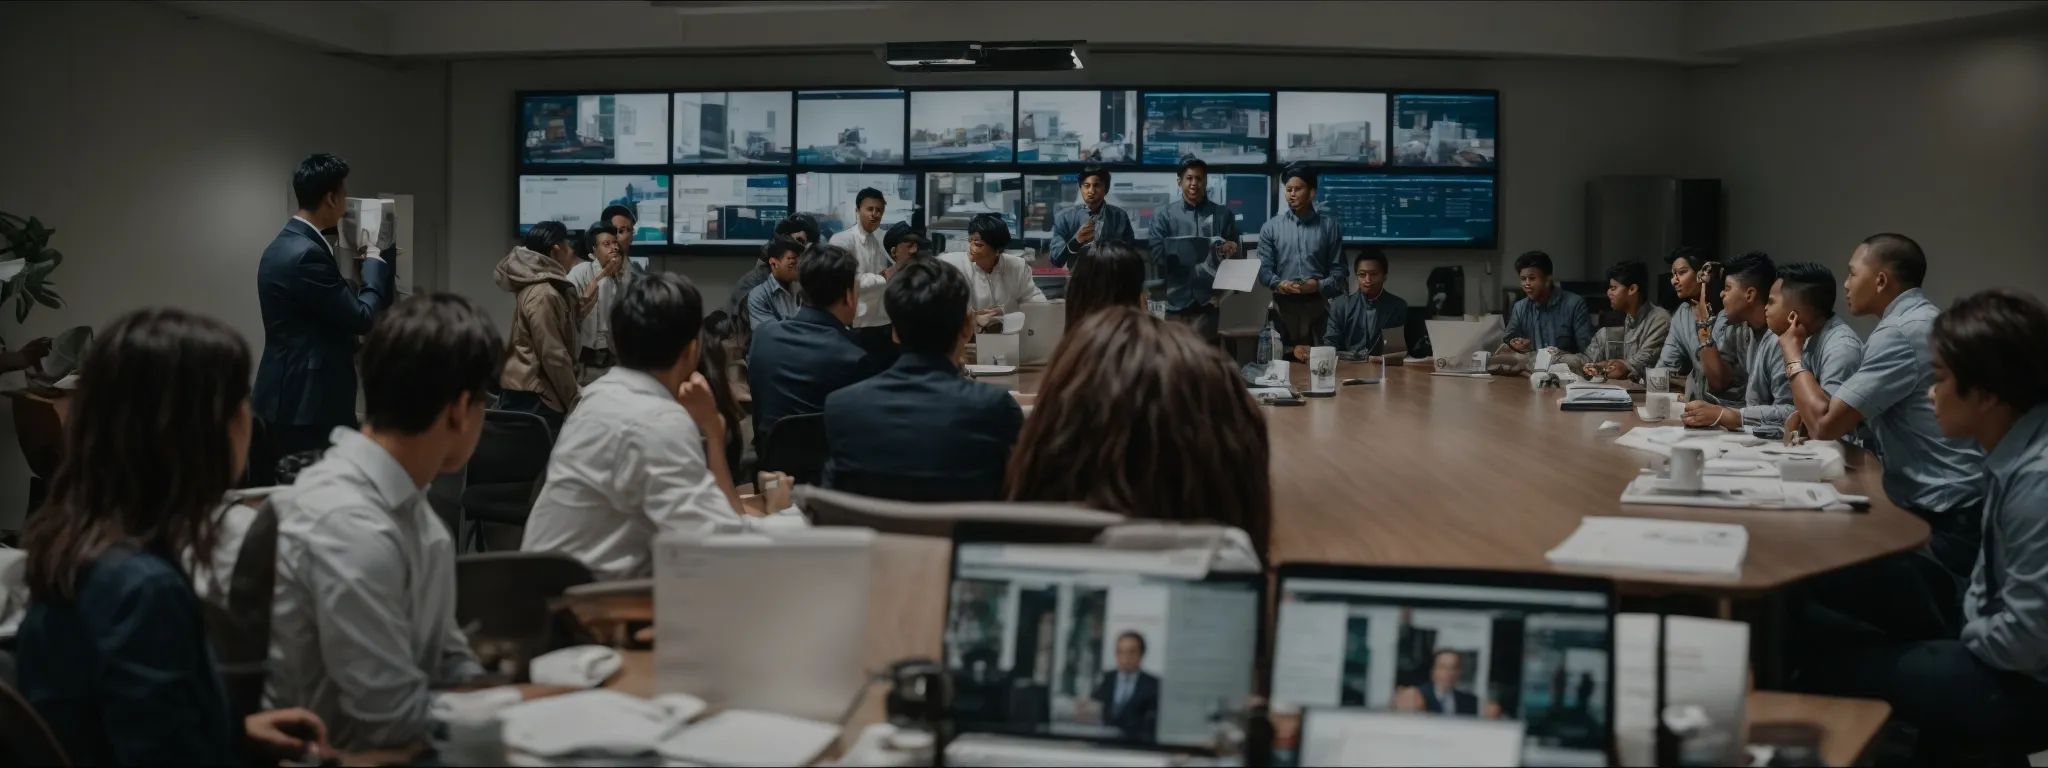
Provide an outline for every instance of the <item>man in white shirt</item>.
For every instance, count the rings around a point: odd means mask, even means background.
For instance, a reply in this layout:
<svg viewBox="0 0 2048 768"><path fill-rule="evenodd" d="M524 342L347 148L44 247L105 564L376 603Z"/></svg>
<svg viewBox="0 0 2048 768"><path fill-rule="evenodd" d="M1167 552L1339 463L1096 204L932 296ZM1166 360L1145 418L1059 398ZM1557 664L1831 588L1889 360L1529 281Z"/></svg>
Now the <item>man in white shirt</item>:
<svg viewBox="0 0 2048 768"><path fill-rule="evenodd" d="M620 288L632 275L643 274L625 255L625 240L615 226L599 223L589 227L585 239L588 259L569 269L568 278L579 296L577 310L580 347L579 358L579 383L587 385L617 364L609 343L609 308L616 300Z"/></svg>
<svg viewBox="0 0 2048 768"><path fill-rule="evenodd" d="M1020 312L1022 303L1048 301L1032 279L1031 265L1018 256L1002 253L1009 243L1011 234L1006 223L997 214L977 214L968 222L968 252L944 254L941 259L962 272L968 279L970 290L969 309L977 318L977 325L988 325L1006 313Z"/></svg>
<svg viewBox="0 0 2048 768"><path fill-rule="evenodd" d="M601 581L640 578L652 573L651 544L664 531L707 532L719 523L741 524L739 499L723 450L706 450L706 445L725 446L725 427L708 382L698 371L703 304L700 294L685 276L659 272L630 282L612 309L611 328L619 365L588 387L556 440L542 491L525 528L522 551L564 552L587 564Z"/></svg>
<svg viewBox="0 0 2048 768"><path fill-rule="evenodd" d="M880 190L871 187L861 189L856 196L856 227L835 234L828 243L843 248L855 256L858 264L857 288L859 297L853 327L863 347L882 365L889 364L897 353L883 299L887 279L893 272L894 262L884 244L881 221L886 211L886 198Z"/></svg>
<svg viewBox="0 0 2048 768"><path fill-rule="evenodd" d="M430 690L469 683L483 673L455 619L455 554L451 536L427 502L426 488L434 477L461 467L471 457L481 432L488 389L504 363L504 342L492 320L465 298L436 293L406 300L378 318L360 356L366 412L364 429L334 428L331 449L290 487L271 496L279 527L270 673L265 697L272 707L305 707L325 722L332 745L346 752L424 745L432 733Z"/></svg>

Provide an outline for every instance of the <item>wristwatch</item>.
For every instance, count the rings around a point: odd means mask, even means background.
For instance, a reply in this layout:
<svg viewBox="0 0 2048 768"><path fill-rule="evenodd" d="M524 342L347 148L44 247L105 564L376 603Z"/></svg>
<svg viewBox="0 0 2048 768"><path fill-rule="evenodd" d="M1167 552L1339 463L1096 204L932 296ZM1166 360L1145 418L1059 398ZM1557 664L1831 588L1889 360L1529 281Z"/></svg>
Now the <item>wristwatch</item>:
<svg viewBox="0 0 2048 768"><path fill-rule="evenodd" d="M1799 374L1808 370L1801 361L1792 361L1785 364L1785 373L1788 381L1795 378Z"/></svg>

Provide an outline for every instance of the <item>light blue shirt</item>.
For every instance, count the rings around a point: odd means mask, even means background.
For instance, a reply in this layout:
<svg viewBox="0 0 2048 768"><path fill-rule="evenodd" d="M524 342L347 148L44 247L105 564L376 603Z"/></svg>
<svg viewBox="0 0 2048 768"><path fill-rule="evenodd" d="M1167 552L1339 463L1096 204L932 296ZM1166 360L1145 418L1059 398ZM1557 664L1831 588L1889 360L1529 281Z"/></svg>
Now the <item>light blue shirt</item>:
<svg viewBox="0 0 2048 768"><path fill-rule="evenodd" d="M757 330L771 323L788 319L801 310L801 303L795 291L785 287L777 280L772 277L756 286L749 294L746 305L751 328Z"/></svg>
<svg viewBox="0 0 2048 768"><path fill-rule="evenodd" d="M1790 382L1785 375L1783 355L1777 334L1767 333L1756 342L1752 355L1745 397L1746 405L1740 410L1744 427L1781 427L1796 409ZM1802 345L1802 364L1816 376L1824 392L1833 395L1861 365L1864 349L1862 341L1840 316L1832 316L1817 333L1808 337Z"/></svg>
<svg viewBox="0 0 2048 768"><path fill-rule="evenodd" d="M1137 674L1133 672L1126 672L1119 670L1112 706L1112 713L1120 713L1128 703L1134 694L1137 680Z"/></svg>
<svg viewBox="0 0 2048 768"><path fill-rule="evenodd" d="M1917 287L1901 294L1886 308L1879 323L1866 340L1861 366L1833 395L1857 411L1875 439L1871 446L1883 465L1883 490L1895 504L1933 514L1974 505L1982 499L1983 454L1971 440L1943 437L1927 394L1933 379L1929 333L1939 311Z"/></svg>
<svg viewBox="0 0 2048 768"><path fill-rule="evenodd" d="M1983 525L1983 545L1962 607L1966 624L1960 639L1977 657L1992 666L2048 682L2048 405L2041 405L2022 416L2000 441L1986 461L1987 486Z"/></svg>
<svg viewBox="0 0 2048 768"><path fill-rule="evenodd" d="M1059 211L1054 217L1050 259L1053 266L1071 268L1077 256L1087 253L1097 243L1123 242L1128 243L1135 241L1134 230L1129 215L1122 209L1104 202L1099 212L1100 220L1092 242L1083 244L1074 239L1091 214L1085 205L1076 205Z"/></svg>
<svg viewBox="0 0 2048 768"><path fill-rule="evenodd" d="M1212 237L1235 243L1241 239L1234 214L1227 208L1206 198L1199 206L1189 206L1183 198L1166 204L1155 211L1150 230L1149 252L1165 285L1168 311L1179 312L1210 303L1218 257L1213 256Z"/></svg>
<svg viewBox="0 0 2048 768"><path fill-rule="evenodd" d="M1699 364L1700 343L1697 337L1697 322L1693 318L1691 303L1687 301L1673 314L1670 328L1656 366L1669 369L1676 375L1686 375L1686 395L1688 400L1699 400L1716 404L1733 404L1743 402L1745 389L1743 377L1735 376L1728 389L1710 390L1704 369ZM1724 313L1716 312L1711 319L1710 338L1723 359L1732 363L1742 361L1745 347L1737 337L1748 338L1750 334L1735 334Z"/></svg>
<svg viewBox="0 0 2048 768"><path fill-rule="evenodd" d="M1328 300L1344 294L1350 283L1342 252L1342 225L1335 217L1314 209L1308 217L1300 217L1290 208L1269 220L1262 226L1257 247L1260 261L1258 278L1261 285L1275 289L1282 281L1317 279L1319 293Z"/></svg>
<svg viewBox="0 0 2048 768"><path fill-rule="evenodd" d="M1589 310L1583 299L1554 285L1549 297L1540 303L1526 296L1513 305L1506 329L1506 339L1527 338L1533 343L1533 350L1554 347L1564 352L1583 353L1592 342L1594 328Z"/></svg>

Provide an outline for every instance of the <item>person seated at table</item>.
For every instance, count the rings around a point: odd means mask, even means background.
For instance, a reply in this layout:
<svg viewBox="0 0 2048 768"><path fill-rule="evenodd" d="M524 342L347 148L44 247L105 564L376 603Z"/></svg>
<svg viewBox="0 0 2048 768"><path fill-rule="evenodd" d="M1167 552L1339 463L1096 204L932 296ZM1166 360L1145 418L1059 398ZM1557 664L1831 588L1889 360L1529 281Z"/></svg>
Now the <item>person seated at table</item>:
<svg viewBox="0 0 2048 768"><path fill-rule="evenodd" d="M1548 349L1554 352L1583 353L1592 341L1594 329L1590 312L1583 299L1575 294L1561 290L1553 278L1552 259L1543 251L1529 251L1519 256L1514 263L1525 296L1511 307L1505 330L1506 341L1496 354L1513 353L1501 365L1526 368L1537 351Z"/></svg>
<svg viewBox="0 0 2048 768"><path fill-rule="evenodd" d="M863 484L870 480L930 486L916 494L916 500L993 500L1000 496L1005 465L1024 418L1020 406L1005 388L963 378L956 362L975 332L967 308L967 279L955 269L929 260L916 260L899 268L884 296L902 354L888 370L827 395L823 412L831 447L823 481L827 487L844 487L870 495L890 495ZM837 484L860 475L851 487Z"/></svg>
<svg viewBox="0 0 2048 768"><path fill-rule="evenodd" d="M463 685L484 674L456 618L455 551L451 535L428 502L426 489L435 477L466 465L481 435L490 385L505 362L505 345L492 319L465 298L451 294L430 294L405 300L375 321L361 355L365 424L362 430L335 428L329 452L270 499L278 519L278 566L267 702L311 708L328 723L336 747L348 752L401 748L427 741L433 732L430 690Z"/></svg>
<svg viewBox="0 0 2048 768"><path fill-rule="evenodd" d="M236 723L211 649L194 580L223 575L188 569L184 553L215 550L220 537L219 502L243 474L252 427L250 350L238 334L221 322L175 309L143 309L124 315L98 332L87 353L67 428L68 457L53 479L45 507L29 518L23 536L28 607L14 642L19 655L18 690L73 761L77 765L140 765L170 762L223 765L243 763L245 742L272 760L328 750L321 718L303 709L260 712Z"/></svg>
<svg viewBox="0 0 2048 768"><path fill-rule="evenodd" d="M806 213L794 213L777 222L773 234L774 238L787 237L797 241L800 245L800 251L821 242L819 225L815 217ZM727 309L736 314L745 313L747 298L758 285L771 279L771 269L765 262L755 264L751 270L739 278L726 304Z"/></svg>
<svg viewBox="0 0 2048 768"><path fill-rule="evenodd" d="M1766 308L1771 288L1776 279L1776 269L1769 256L1762 252L1749 252L1735 259L1728 266L1721 297L1727 329L1722 342L1711 341L1707 330L1696 331L1698 361L1710 391L1725 390L1729 381L1744 379L1755 361L1757 351L1773 344L1767 325ZM1720 417L1719 407L1741 401L1747 406L1748 385L1738 387L1744 400L1712 402L1703 399L1687 402L1686 412L1702 425L1710 424ZM1710 277L1719 277L1717 270Z"/></svg>
<svg viewBox="0 0 2048 768"><path fill-rule="evenodd" d="M1070 330L1091 314L1113 307L1130 307L1145 308L1147 297L1145 285L1147 270L1147 256L1138 246L1129 242L1109 240L1073 254L1070 261L1070 274L1065 293L1065 328Z"/></svg>
<svg viewBox="0 0 2048 768"><path fill-rule="evenodd" d="M895 268L899 268L907 261L920 255L924 247L928 242L923 233L915 229L907 222L899 222L889 228L883 239L884 250L889 256Z"/></svg>
<svg viewBox="0 0 2048 768"><path fill-rule="evenodd" d="M726 452L705 447L727 445L726 422L709 381L700 370L702 299L694 285L684 276L661 272L633 281L615 305L612 326L621 364L586 390L585 402L565 424L551 454L545 480L524 531L521 551L565 553L588 565L599 581L644 578L652 573L651 544L664 531L706 532L719 523L741 523L741 506ZM794 319L770 326L764 333L800 320Z"/></svg>
<svg viewBox="0 0 2048 768"><path fill-rule="evenodd" d="M1322 346L1335 347L1340 359L1356 360L1376 358L1383 354L1384 331L1405 327L1408 306L1403 299L1385 291L1385 281L1389 270L1386 255L1377 248L1364 248L1353 259L1357 290L1334 300L1331 304L1328 318L1321 336ZM1291 350L1296 361L1308 362L1309 346L1297 345Z"/></svg>
<svg viewBox="0 0 2048 768"><path fill-rule="evenodd" d="M1671 283L1682 303L1672 316L1673 326L1655 365L1670 371L1672 375L1686 377L1682 395L1686 401L1702 401L1718 404L1738 404L1742 402L1743 381L1724 382L1722 387L1712 387L1699 363L1699 350L1705 346L1715 346L1723 359L1740 359L1732 326L1719 306L1720 288L1713 284L1715 263L1708 261L1704 250L1690 246L1680 246L1665 259L1672 269Z"/></svg>
<svg viewBox="0 0 2048 768"><path fill-rule="evenodd" d="M1624 316L1624 325L1618 331L1620 356L1601 360L1615 348L1602 338L1617 335L1617 329L1606 328L1596 332L1596 343L1580 355L1564 355L1562 361L1568 364L1584 361L1579 366L1580 372L1589 377L1601 377L1614 380L1640 380L1662 351L1669 331L1671 314L1651 301L1646 289L1649 279L1647 267L1638 261L1624 261L1609 269L1607 294L1611 306Z"/></svg>
<svg viewBox="0 0 2048 768"><path fill-rule="evenodd" d="M2035 297L1997 288L1960 299L1947 312L1931 318L1931 387L1925 389L1938 430L1948 439L1971 441L1986 451L1982 556L1967 581L1960 637L1893 643L1867 634L1820 639L1825 649L1804 674L1810 688L1823 693L1881 699L1890 704L1895 718L1920 728L1914 763L1954 764L1958 748L1989 746L2009 753L1986 756L2011 764L2025 763L2025 745L2048 718L2048 564L2048 385L2048 356L2048 309ZM1852 306L1869 299L1859 294L1868 287L1851 282Z"/></svg>
<svg viewBox="0 0 2048 768"><path fill-rule="evenodd" d="M749 355L748 376L753 402L754 431L759 442L767 441L776 422L785 416L821 413L827 395L873 374L880 363L863 346L851 327L858 302L857 261L853 253L839 246L813 246L799 260L799 283L805 307L788 320L755 330Z"/></svg>
<svg viewBox="0 0 2048 768"><path fill-rule="evenodd" d="M1830 270L1813 262L1798 262L1779 267L1765 310L1768 333L1763 342L1756 345L1745 390L1745 404L1740 410L1701 402L1690 403L1683 417L1688 427L1717 426L1730 430L1751 429L1776 433L1795 408L1782 360L1784 355L1777 342L1796 325L1806 334L1805 363L1819 376L1824 390L1835 391L1861 364L1864 343L1834 311L1837 284Z"/></svg>
<svg viewBox="0 0 2048 768"><path fill-rule="evenodd" d="M1034 281L1030 264L1020 257L1003 253L1012 238L1009 228L1000 215L984 212L973 217L968 224L968 250L964 253L951 253L940 256L941 260L961 271L967 277L971 292L969 306L976 318L978 327L987 326L1004 314L1021 311L1022 303L1047 301Z"/></svg>
<svg viewBox="0 0 2048 768"><path fill-rule="evenodd" d="M1011 458L1006 485L1010 500L1068 502L1138 518L1225 525L1243 532L1251 549L1264 563L1271 517L1268 434L1264 418L1246 391L1236 363L1183 324L1159 320L1134 307L1106 309L1093 314L1065 336L1051 357L1031 418L1027 419Z"/></svg>
<svg viewBox="0 0 2048 768"><path fill-rule="evenodd" d="M745 311L750 327L758 329L792 317L801 310L802 304L797 292L797 261L805 246L791 238L778 236L762 247L760 261L769 268L770 278L756 286L746 299Z"/></svg>

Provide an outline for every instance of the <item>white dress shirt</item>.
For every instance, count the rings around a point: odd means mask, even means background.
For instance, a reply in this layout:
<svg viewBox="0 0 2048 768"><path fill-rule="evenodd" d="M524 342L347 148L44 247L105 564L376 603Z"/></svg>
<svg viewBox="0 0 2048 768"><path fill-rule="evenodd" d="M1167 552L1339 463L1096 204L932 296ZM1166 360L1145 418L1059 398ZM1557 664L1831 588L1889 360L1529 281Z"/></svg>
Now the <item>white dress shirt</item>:
<svg viewBox="0 0 2048 768"><path fill-rule="evenodd" d="M336 428L326 456L300 474L295 484L270 497L280 524L270 669L266 693L268 707L305 707L322 718L334 747L350 751L395 747L427 739L432 732L430 689L462 684L483 673L455 619L454 547L449 533L430 508L425 491L385 449L353 429Z"/></svg>
<svg viewBox="0 0 2048 768"><path fill-rule="evenodd" d="M707 532L718 523L742 524L709 467L702 435L687 412L661 382L648 373L623 367L615 367L583 390L583 398L564 424L552 452L544 486L525 527L521 550L565 552L590 566L599 580L643 579L652 573L651 546L656 535L668 531Z"/></svg>
<svg viewBox="0 0 2048 768"><path fill-rule="evenodd" d="M856 256L859 272L856 285L859 299L853 327L860 328L887 325L891 322L886 313L883 298L887 280L881 273L893 266L894 262L882 245L881 231L867 232L857 226L836 234L828 241L829 245L845 248Z"/></svg>
<svg viewBox="0 0 2048 768"><path fill-rule="evenodd" d="M942 261L961 271L970 285L969 311L995 307L1004 314L1021 311L1021 304L1048 301L1032 279L1031 265L1019 256L1006 253L1000 255L993 269L986 272L973 262L965 251L940 255Z"/></svg>

